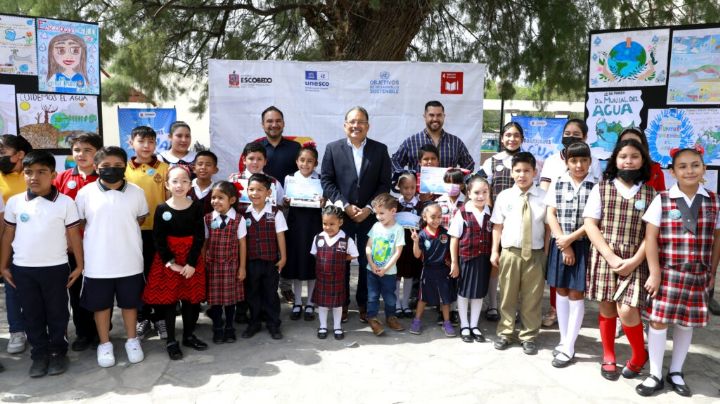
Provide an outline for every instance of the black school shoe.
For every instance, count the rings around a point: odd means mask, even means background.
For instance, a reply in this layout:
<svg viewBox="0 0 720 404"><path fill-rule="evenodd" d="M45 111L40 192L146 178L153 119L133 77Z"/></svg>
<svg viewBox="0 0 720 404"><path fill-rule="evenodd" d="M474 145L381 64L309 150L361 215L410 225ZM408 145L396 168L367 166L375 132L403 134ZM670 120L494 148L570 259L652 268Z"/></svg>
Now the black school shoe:
<svg viewBox="0 0 720 404"><path fill-rule="evenodd" d="M194 335L192 335L187 338L183 339L182 344L183 346L192 348L198 351L203 351L208 349L208 344L204 342L199 339Z"/></svg>
<svg viewBox="0 0 720 404"><path fill-rule="evenodd" d="M611 381L615 381L619 379L620 375L620 373L617 368L617 364L614 362L603 362L601 365L601 375L606 379ZM606 369L606 366L610 366L614 367L614 370L610 370Z"/></svg>
<svg viewBox="0 0 720 404"><path fill-rule="evenodd" d="M32 364L29 370L29 376L32 378L37 378L45 376L48 372L49 361L48 358L44 358L40 359L36 359L32 361Z"/></svg>
<svg viewBox="0 0 720 404"><path fill-rule="evenodd" d="M294 321L298 320L301 318L302 314L302 305L294 305L290 314L290 319Z"/></svg>
<svg viewBox="0 0 720 404"><path fill-rule="evenodd" d="M344 338L344 331L341 329L337 329L339 330L334 330L334 336L335 340L343 340Z"/></svg>
<svg viewBox="0 0 720 404"><path fill-rule="evenodd" d="M227 327L224 331L224 337L223 342L228 343L235 343L237 340L235 329L227 329Z"/></svg>
<svg viewBox="0 0 720 404"><path fill-rule="evenodd" d="M499 339L494 342L494 348L497 350L505 350L512 345L512 343L509 339L502 337L499 338Z"/></svg>
<svg viewBox="0 0 720 404"><path fill-rule="evenodd" d="M460 336L462 341L466 343L472 343L474 340L469 328L467 327L463 327L460 331Z"/></svg>
<svg viewBox="0 0 720 404"><path fill-rule="evenodd" d="M216 344L220 344L224 343L224 333L223 329L214 329L213 332L213 337L212 341Z"/></svg>
<svg viewBox="0 0 720 404"><path fill-rule="evenodd" d="M475 342L484 343L486 340L480 329L477 327L472 327L471 330L472 338L473 338Z"/></svg>
<svg viewBox="0 0 720 404"><path fill-rule="evenodd" d="M249 325L243 332L240 336L245 339L251 338L260 331L261 328L260 325Z"/></svg>
<svg viewBox="0 0 720 404"><path fill-rule="evenodd" d="M170 359L173 360L179 360L183 358L183 354L177 341L172 341L167 343L166 348L168 354Z"/></svg>
<svg viewBox="0 0 720 404"><path fill-rule="evenodd" d="M68 366L68 359L66 355L62 354L52 354L49 359L48 367L47 370L47 374L52 376L59 375L63 373L67 370Z"/></svg>
<svg viewBox="0 0 720 404"><path fill-rule="evenodd" d="M664 389L664 382L652 375L648 375L648 378L653 380L655 383L655 385L651 387L646 386L642 383L636 386L635 391L640 395L646 397L651 396L657 392Z"/></svg>
<svg viewBox="0 0 720 404"><path fill-rule="evenodd" d="M272 339L276 340L280 340L283 338L283 334L281 332L279 328L275 327L271 328L268 329Z"/></svg>
<svg viewBox="0 0 720 404"><path fill-rule="evenodd" d="M537 346L535 342L536 341L524 341L526 342L522 342L523 352L527 355L536 355L538 352Z"/></svg>
<svg viewBox="0 0 720 404"><path fill-rule="evenodd" d="M72 351L79 352L87 350L90 347L92 340L84 336L78 336L72 344L71 347Z"/></svg>
<svg viewBox="0 0 720 404"><path fill-rule="evenodd" d="M671 372L666 375L666 380L670 385L676 393L684 397L689 397L693 395L689 387L685 384L677 384L672 381L672 376L678 376L682 378L684 383L684 374L681 372Z"/></svg>

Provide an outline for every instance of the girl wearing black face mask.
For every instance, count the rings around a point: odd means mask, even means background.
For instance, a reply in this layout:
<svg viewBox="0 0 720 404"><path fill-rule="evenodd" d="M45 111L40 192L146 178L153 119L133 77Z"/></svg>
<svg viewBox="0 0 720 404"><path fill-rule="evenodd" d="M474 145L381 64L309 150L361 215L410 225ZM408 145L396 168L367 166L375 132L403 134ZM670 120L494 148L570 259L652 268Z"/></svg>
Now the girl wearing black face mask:
<svg viewBox="0 0 720 404"><path fill-rule="evenodd" d="M665 191L666 187L663 173L661 165L659 163L651 161L651 166L650 179L646 183L658 192ZM618 142L623 140L634 139L641 143L646 151L649 149L648 142L643 130L639 128L627 128L622 131L618 139Z"/></svg>
<svg viewBox="0 0 720 404"><path fill-rule="evenodd" d="M622 370L623 378L637 377L647 360L640 312L646 304L647 292L644 287L650 271L645 260L644 226L641 218L655 195L655 190L645 183L650 177L650 161L647 151L638 141L630 139L618 142L609 161L603 180L593 188L589 196L583 213L585 230L592 244L591 259L586 278L586 297L599 302L599 326L603 350L601 375L610 380L616 380L619 376L614 347L615 343L616 319L620 315L621 324L632 350L632 355Z"/></svg>

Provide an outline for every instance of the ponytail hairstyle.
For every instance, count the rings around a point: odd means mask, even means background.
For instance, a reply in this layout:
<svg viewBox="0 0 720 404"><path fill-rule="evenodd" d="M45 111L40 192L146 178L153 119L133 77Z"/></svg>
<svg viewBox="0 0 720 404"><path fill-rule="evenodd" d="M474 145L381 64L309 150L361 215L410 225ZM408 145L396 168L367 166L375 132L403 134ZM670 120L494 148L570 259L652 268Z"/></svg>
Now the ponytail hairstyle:
<svg viewBox="0 0 720 404"><path fill-rule="evenodd" d="M341 207L331 204L327 204L326 206L322 208L322 216L328 215L329 216L334 216L338 218L341 222L344 220L344 211Z"/></svg>

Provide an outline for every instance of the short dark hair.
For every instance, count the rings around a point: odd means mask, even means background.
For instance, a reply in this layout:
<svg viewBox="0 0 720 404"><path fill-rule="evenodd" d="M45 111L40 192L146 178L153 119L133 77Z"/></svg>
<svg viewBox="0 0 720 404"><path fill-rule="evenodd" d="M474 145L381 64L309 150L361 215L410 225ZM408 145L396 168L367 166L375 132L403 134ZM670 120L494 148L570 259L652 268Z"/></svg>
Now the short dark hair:
<svg viewBox="0 0 720 404"><path fill-rule="evenodd" d="M425 105L424 111L427 112L428 108L431 107L441 107L444 113L444 107L442 103L436 100L430 100L432 101L428 101Z"/></svg>
<svg viewBox="0 0 720 404"><path fill-rule="evenodd" d="M573 118L568 120L565 124L563 128L563 132L566 130L569 125L573 124L577 125L580 129L583 135L583 138L586 138L588 133L588 127L585 121L581 119L575 118Z"/></svg>
<svg viewBox="0 0 720 404"><path fill-rule="evenodd" d="M262 111L261 116L261 121L264 121L264 118L265 114L272 111L277 112L280 114L282 119L284 120L284 116L283 112L276 107L275 106L271 106Z"/></svg>
<svg viewBox="0 0 720 404"><path fill-rule="evenodd" d="M513 167L517 164L522 163L526 163L530 164L533 169L536 169L536 160L533 154L529 152L522 151L515 154L512 159L511 167Z"/></svg>
<svg viewBox="0 0 720 404"><path fill-rule="evenodd" d="M99 165L105 158L113 156L120 158L126 165L128 160L127 154L123 148L116 146L107 146L98 150L94 158L94 164Z"/></svg>
<svg viewBox="0 0 720 404"><path fill-rule="evenodd" d="M344 220L344 210L341 208L337 206L333 205L326 205L322 210L322 214L323 216L328 215L337 217L340 221Z"/></svg>
<svg viewBox="0 0 720 404"><path fill-rule="evenodd" d="M347 111L344 117L344 120L347 120L348 115L352 112L354 111L358 111L364 114L367 121L368 120L369 122L369 116L368 112L364 107L360 106L354 106Z"/></svg>
<svg viewBox="0 0 720 404"><path fill-rule="evenodd" d="M200 157L209 157L214 163L217 167L218 162L218 158L216 154L209 150L202 150L196 154L196 160Z"/></svg>
<svg viewBox="0 0 720 404"><path fill-rule="evenodd" d="M622 148L629 146L638 150L641 154L643 161L640 169L641 173L640 177L636 179L636 183L643 182L647 182L651 177L651 162L648 151L643 146L641 143L634 139L628 139L618 141L609 160L604 175L604 179L611 181L617 178L618 171L616 159Z"/></svg>
<svg viewBox="0 0 720 404"><path fill-rule="evenodd" d="M157 135L153 128L146 126L139 126L134 128L131 132L130 140L134 140L136 137L140 137L142 139L147 138L156 139Z"/></svg>
<svg viewBox="0 0 720 404"><path fill-rule="evenodd" d="M28 153L24 158L22 163L24 167L28 167L32 165L37 164L47 167L51 169L51 171L55 171L56 167L56 161L54 156L49 151L43 150L36 150Z"/></svg>
<svg viewBox="0 0 720 404"><path fill-rule="evenodd" d="M460 168L450 168L444 173L443 180L446 183L464 185L465 183L465 175Z"/></svg>
<svg viewBox="0 0 720 404"><path fill-rule="evenodd" d="M30 153L33 149L32 145L22 136L18 135L5 134L0 137L0 147L6 148L10 148L16 151L22 151L26 153L26 154Z"/></svg>
<svg viewBox="0 0 720 404"><path fill-rule="evenodd" d="M418 150L418 160L422 159L423 155L426 153L433 153L438 159L439 161L439 152L438 148L434 145L430 143L429 143L422 145Z"/></svg>
<svg viewBox="0 0 720 404"><path fill-rule="evenodd" d="M265 148L262 143L255 141L256 142L251 142L245 145L245 146L242 153L242 157L244 157L251 153L259 152L260 153L267 159L267 152Z"/></svg>
<svg viewBox="0 0 720 404"><path fill-rule="evenodd" d="M216 189L231 198L233 197L236 198L236 203L239 198L239 194L238 190L233 183L223 180L214 183L211 188L211 192Z"/></svg>
<svg viewBox="0 0 720 404"><path fill-rule="evenodd" d="M91 132L80 132L70 137L68 143L73 147L77 143L84 143L88 144L97 150L103 147L103 141L101 137L95 133Z"/></svg>
<svg viewBox="0 0 720 404"><path fill-rule="evenodd" d="M388 209L397 209L398 204L397 199L392 196L388 193L381 193L372 200L371 205L374 209L381 208Z"/></svg>
<svg viewBox="0 0 720 404"><path fill-rule="evenodd" d="M253 182L258 182L263 185L266 189L270 190L273 181L272 180L268 175L261 173L257 173L251 175L248 180L248 186Z"/></svg>
<svg viewBox="0 0 720 404"><path fill-rule="evenodd" d="M561 151L565 157L566 160L569 160L571 158L591 158L591 150L589 146L583 142L579 141L572 144L566 148Z"/></svg>

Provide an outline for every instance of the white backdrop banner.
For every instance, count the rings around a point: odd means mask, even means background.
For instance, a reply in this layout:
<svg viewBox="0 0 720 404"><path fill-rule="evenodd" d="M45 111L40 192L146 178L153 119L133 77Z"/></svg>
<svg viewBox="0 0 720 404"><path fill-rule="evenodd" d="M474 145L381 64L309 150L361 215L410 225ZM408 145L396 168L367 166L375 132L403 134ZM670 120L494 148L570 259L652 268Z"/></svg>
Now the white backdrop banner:
<svg viewBox="0 0 720 404"><path fill-rule="evenodd" d="M283 111L285 119L285 135L312 139L317 143L321 161L325 146L330 142L344 137L343 126L344 114L352 107L358 105L365 107L370 115L369 137L387 144L390 154L395 152L404 139L424 128L423 109L426 101L439 100L445 107L445 130L461 138L466 144L478 167L482 138L482 114L485 68L483 64L397 62L312 62L211 60L209 66L209 95L211 148L220 158L220 179L236 170L239 157L245 144L263 136L260 113L271 104Z"/></svg>

